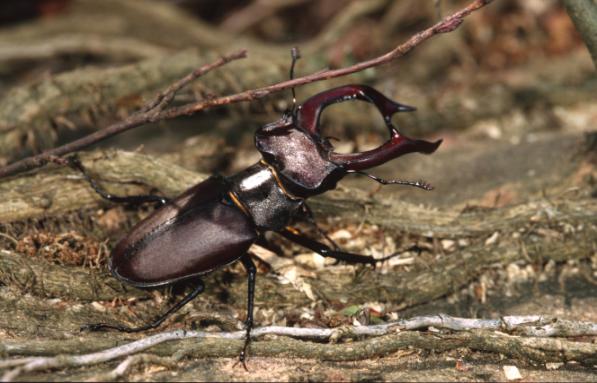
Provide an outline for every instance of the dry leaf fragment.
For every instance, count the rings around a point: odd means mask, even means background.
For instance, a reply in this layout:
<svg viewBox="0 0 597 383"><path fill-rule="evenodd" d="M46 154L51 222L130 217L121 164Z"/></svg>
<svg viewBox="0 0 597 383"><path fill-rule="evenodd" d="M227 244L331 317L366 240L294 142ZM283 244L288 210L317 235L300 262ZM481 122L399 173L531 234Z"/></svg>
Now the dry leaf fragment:
<svg viewBox="0 0 597 383"><path fill-rule="evenodd" d="M503 366L503 369L506 379L510 381L511 380L517 380L522 379L522 375L520 373L519 369L515 366L509 365L505 365L507 366Z"/></svg>

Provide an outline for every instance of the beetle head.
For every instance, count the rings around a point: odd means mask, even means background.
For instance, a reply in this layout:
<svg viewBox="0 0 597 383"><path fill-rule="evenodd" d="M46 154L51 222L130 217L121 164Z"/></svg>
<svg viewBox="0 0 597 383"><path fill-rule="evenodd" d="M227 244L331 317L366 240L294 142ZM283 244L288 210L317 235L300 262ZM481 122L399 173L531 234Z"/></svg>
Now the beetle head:
<svg viewBox="0 0 597 383"><path fill-rule="evenodd" d="M350 171L360 171L377 166L402 155L413 152L433 153L441 143L441 139L435 142L411 139L401 134L391 123L391 117L398 112L414 111L414 108L392 101L371 87L360 85L347 85L320 93L310 98L293 114L285 114L280 120L264 126L257 131L255 137L256 146L268 163L275 167L285 187L292 193L301 197L308 197L335 188L337 182ZM390 133L390 139L378 148L369 151L344 154L334 152L333 147L328 140L322 137L319 125L322 110L330 104L357 99L374 104L382 115Z"/></svg>

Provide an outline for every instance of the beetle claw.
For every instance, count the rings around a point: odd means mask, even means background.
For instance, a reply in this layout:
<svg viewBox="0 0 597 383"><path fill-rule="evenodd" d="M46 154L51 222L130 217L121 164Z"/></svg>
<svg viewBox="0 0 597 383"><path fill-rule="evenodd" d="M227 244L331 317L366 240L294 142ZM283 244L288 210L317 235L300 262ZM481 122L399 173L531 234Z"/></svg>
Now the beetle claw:
<svg viewBox="0 0 597 383"><path fill-rule="evenodd" d="M240 353L237 362L232 366L235 367L240 363L243 366L244 370L248 372L249 371L247 366L246 363L246 353L244 348Z"/></svg>
<svg viewBox="0 0 597 383"><path fill-rule="evenodd" d="M248 356L247 350L251 340L249 332L247 330L247 335L245 339L244 345L239 355L239 361L243 366L246 371L248 371L248 369L246 365L247 356ZM252 325L246 322L246 326L250 326ZM250 329L250 327L246 328Z"/></svg>

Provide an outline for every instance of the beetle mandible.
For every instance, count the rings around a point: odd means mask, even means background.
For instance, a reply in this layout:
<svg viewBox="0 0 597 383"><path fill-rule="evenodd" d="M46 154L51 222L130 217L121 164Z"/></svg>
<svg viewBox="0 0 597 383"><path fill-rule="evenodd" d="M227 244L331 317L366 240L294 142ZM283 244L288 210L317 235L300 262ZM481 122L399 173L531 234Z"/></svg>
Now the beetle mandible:
<svg viewBox="0 0 597 383"><path fill-rule="evenodd" d="M123 282L139 287L152 287L169 285L182 280L192 279L197 282L194 290L153 322L140 327L130 327L100 323L82 326L89 330L114 329L127 332L137 332L157 327L171 314L177 311L204 290L201 276L238 260L242 262L248 273L248 294L245 342L238 358L244 363L252 329L256 267L247 252L253 243L265 244L264 232L272 231L323 256L350 263L374 264L382 260L367 256L340 251L333 243L332 247L302 235L288 226L292 220L302 216L314 223L312 214L306 203L306 199L335 188L338 181L351 172L363 174L383 184L403 184L430 190L430 186L422 182L380 179L363 171L409 153L433 153L441 143L412 139L400 133L390 120L395 113L415 111L415 108L392 101L373 88L365 85L344 85L313 96L278 120L259 128L255 134L255 146L262 156L260 161L237 174L227 177L213 176L194 186L172 200L152 195L124 197L113 196L103 191L87 173L78 160L72 159L71 164L80 170L96 191L105 198L114 202L158 202L162 206L136 225L115 247L111 254L109 267L114 276ZM322 111L331 104L352 100L360 100L373 104L381 114L390 134L390 139L378 148L363 152L344 154L336 153L329 140L321 135L320 118Z"/></svg>

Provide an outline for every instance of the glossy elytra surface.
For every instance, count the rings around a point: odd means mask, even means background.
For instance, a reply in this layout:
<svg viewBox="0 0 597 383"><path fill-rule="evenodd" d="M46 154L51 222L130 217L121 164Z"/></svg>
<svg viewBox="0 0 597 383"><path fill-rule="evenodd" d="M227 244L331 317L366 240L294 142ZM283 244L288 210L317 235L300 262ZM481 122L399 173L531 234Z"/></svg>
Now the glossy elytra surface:
<svg viewBox="0 0 597 383"><path fill-rule="evenodd" d="M246 252L257 236L251 219L235 206L221 201L226 197L227 185L222 179L210 178L190 189L158 210L135 226L127 237L118 243L112 253L111 270L120 279L137 286L154 286L168 284L175 281L206 273L236 260Z"/></svg>

